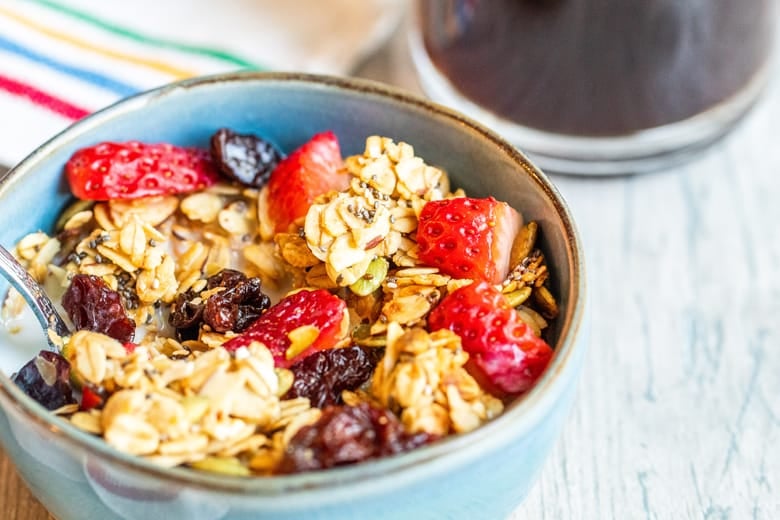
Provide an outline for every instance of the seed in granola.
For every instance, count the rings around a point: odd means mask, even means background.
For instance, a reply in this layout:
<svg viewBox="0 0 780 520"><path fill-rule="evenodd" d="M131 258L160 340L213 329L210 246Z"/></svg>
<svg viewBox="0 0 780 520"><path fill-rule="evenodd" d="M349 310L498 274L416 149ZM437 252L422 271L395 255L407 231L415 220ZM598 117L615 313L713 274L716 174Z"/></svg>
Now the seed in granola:
<svg viewBox="0 0 780 520"><path fill-rule="evenodd" d="M524 303L530 296L532 291L531 287L526 286L521 289L507 293L505 295L510 306L512 307L516 307Z"/></svg>
<svg viewBox="0 0 780 520"><path fill-rule="evenodd" d="M379 288L387 273L389 265L386 259L382 257L376 257L371 261L365 274L355 282L349 286L354 293L360 296L365 296L370 294Z"/></svg>
<svg viewBox="0 0 780 520"><path fill-rule="evenodd" d="M203 471L227 475L240 476L249 476L250 472L249 468L243 464L238 458L232 457L208 457L202 460L190 463L190 467Z"/></svg>
<svg viewBox="0 0 780 520"><path fill-rule="evenodd" d="M534 289L532 295L535 303L538 305L540 313L547 319L553 319L558 316L559 310L558 305L549 290L546 287L542 286Z"/></svg>

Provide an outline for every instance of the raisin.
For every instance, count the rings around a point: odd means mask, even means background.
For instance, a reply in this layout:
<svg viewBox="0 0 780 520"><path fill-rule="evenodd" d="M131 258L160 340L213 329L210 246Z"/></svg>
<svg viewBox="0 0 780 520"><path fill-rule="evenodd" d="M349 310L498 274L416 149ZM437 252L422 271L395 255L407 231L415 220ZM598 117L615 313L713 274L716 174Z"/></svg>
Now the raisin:
<svg viewBox="0 0 780 520"><path fill-rule="evenodd" d="M221 128L211 138L211 154L220 171L226 176L243 184L259 188L266 184L272 171L285 156L272 144L261 138L251 134L238 134L226 128Z"/></svg>
<svg viewBox="0 0 780 520"><path fill-rule="evenodd" d="M207 279L206 291L221 287L225 289L213 294L203 301L197 293L190 291L178 295L169 318L169 323L176 328L180 339L193 339L197 337L200 325L204 322L217 332L242 332L266 310L270 307L270 298L263 292L260 277L247 278L242 272L230 269L225 269Z"/></svg>
<svg viewBox="0 0 780 520"><path fill-rule="evenodd" d="M102 333L112 337L122 342L128 342L133 340L135 329L135 323L126 315L119 292L112 290L99 276L78 274L73 277L70 285L63 295L62 303L76 329L80 331L84 329Z"/></svg>
<svg viewBox="0 0 780 520"><path fill-rule="evenodd" d="M290 441L276 471L281 474L287 474L328 468L365 461L407 451L436 440L436 436L426 433L411 434L405 431L402 424L392 412L375 408L364 403L354 407L344 406L330 406L324 409L320 418L314 424L301 428Z"/></svg>
<svg viewBox="0 0 780 520"><path fill-rule="evenodd" d="M195 303L193 300L197 299L197 294L190 290L184 293L179 293L172 307L171 313L169 317L169 324L178 329L184 329L197 328L202 321L203 310L204 306L203 302Z"/></svg>
<svg viewBox="0 0 780 520"><path fill-rule="evenodd" d="M12 375L12 380L29 396L49 410L54 410L68 404L76 403L69 380L70 374L70 366L67 360L59 354L49 351L41 351L36 357L21 368L18 373Z"/></svg>
<svg viewBox="0 0 780 520"><path fill-rule="evenodd" d="M223 270L213 275L207 279L206 289L211 290L218 287L232 287L246 280L247 278L243 272L231 269L223 269Z"/></svg>
<svg viewBox="0 0 780 520"><path fill-rule="evenodd" d="M307 397L313 407L322 408L328 405L342 404L341 395L342 391L356 389L369 380L377 363L382 356L383 350L378 348L364 348L357 346L322 350L314 353L290 367L294 375L294 383L284 398Z"/></svg>

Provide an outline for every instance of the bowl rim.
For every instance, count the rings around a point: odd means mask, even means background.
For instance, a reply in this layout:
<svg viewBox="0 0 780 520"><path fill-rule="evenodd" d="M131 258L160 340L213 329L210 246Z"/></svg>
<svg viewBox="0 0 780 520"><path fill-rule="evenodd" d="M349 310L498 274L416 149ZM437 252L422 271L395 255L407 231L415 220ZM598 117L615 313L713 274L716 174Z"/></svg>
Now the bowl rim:
<svg viewBox="0 0 780 520"><path fill-rule="evenodd" d="M218 475L179 467L166 468L114 449L99 438L86 433L48 411L19 389L4 372L0 371L0 403L9 402L24 418L51 432L67 444L130 472L159 479L188 488L253 497L301 496L319 492L333 493L335 489L349 489L353 495L358 485L369 486L392 478L396 483L407 481L413 470L418 475L441 474L465 461L478 457L482 443L489 442L502 446L512 438L527 432L546 410L554 405L555 399L571 382L564 375L576 371L576 350L586 348L580 337L585 334L586 280L582 244L569 209L558 191L541 171L528 160L525 155L494 132L458 112L401 89L371 80L292 72L239 71L192 78L165 85L118 101L71 125L38 147L17 165L0 177L0 197L15 181L36 168L38 162L82 134L126 113L137 111L177 92L226 83L288 83L384 99L461 126L477 137L488 141L513 164L523 170L550 200L563 224L567 254L567 269L571 272L568 290L573 307L561 330L559 342L551 364L531 390L516 401L499 417L467 434L451 436L439 442L394 456L353 465L292 475L253 478Z"/></svg>

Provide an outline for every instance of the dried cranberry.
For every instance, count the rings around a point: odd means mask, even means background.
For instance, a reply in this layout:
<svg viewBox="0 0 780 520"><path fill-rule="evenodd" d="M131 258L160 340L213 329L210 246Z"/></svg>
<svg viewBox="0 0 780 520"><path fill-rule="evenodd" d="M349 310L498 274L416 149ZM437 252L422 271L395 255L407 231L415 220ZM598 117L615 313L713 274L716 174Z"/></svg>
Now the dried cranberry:
<svg viewBox="0 0 780 520"><path fill-rule="evenodd" d="M258 277L248 278L240 271L226 269L207 279L207 291L220 287L225 289L213 294L203 302L198 294L192 291L179 295L173 306L168 322L176 329L181 339L196 338L201 323L205 323L218 332L232 331L237 332L243 331L265 311L270 307L270 299L262 290L262 282Z"/></svg>
<svg viewBox="0 0 780 520"><path fill-rule="evenodd" d="M76 329L80 330L84 329L102 333L112 337L122 342L132 341L135 330L135 324L126 314L122 305L120 293L111 289L99 276L78 274L73 277L70 285L63 296L62 303Z"/></svg>
<svg viewBox="0 0 780 520"><path fill-rule="evenodd" d="M12 376L13 381L29 396L49 410L54 410L68 404L72 404L76 402L73 396L72 389L69 382L70 372L70 366L67 360L59 354L49 351L41 351L36 357L21 368L18 373Z"/></svg>
<svg viewBox="0 0 780 520"><path fill-rule="evenodd" d="M364 348L357 346L322 350L314 353L290 367L294 375L294 383L284 398L308 397L313 407L322 408L328 405L342 404L341 395L342 391L356 389L369 380L377 363L382 356L383 350L378 348Z"/></svg>
<svg viewBox="0 0 780 520"><path fill-rule="evenodd" d="M387 410L381 410L364 403L356 407L342 406L330 406L324 409L321 416L315 424L301 428L288 444L284 456L277 469L278 473L285 474L329 468L342 465L351 464L407 451L431 442L438 437L425 433L411 434L405 431L397 417Z"/></svg>
<svg viewBox="0 0 780 520"><path fill-rule="evenodd" d="M207 280L206 290L211 290L218 287L233 287L238 284L247 280L246 275L240 271L232 269L224 269L209 277Z"/></svg>
<svg viewBox="0 0 780 520"><path fill-rule="evenodd" d="M173 303L169 317L169 324L174 327L180 340L190 340L198 338L199 328L202 320L204 304L199 299L197 304L193 302L198 295L191 290L184 293L179 293Z"/></svg>
<svg viewBox="0 0 780 520"><path fill-rule="evenodd" d="M263 139L251 134L238 134L226 128L222 128L211 137L211 154L220 171L226 176L243 184L259 188L266 184L272 171L284 156L274 145Z"/></svg>

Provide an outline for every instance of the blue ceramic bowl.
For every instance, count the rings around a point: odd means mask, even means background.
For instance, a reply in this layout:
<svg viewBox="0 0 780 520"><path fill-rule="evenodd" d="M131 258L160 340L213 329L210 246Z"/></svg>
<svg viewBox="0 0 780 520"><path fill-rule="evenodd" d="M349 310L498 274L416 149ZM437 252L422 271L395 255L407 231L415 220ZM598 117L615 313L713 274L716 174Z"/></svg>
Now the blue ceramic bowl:
<svg viewBox="0 0 780 520"><path fill-rule="evenodd" d="M527 494L563 425L571 405L585 350L585 283L581 245L569 212L555 188L521 153L493 133L454 112L393 89L370 82L294 74L249 74L226 75L185 81L124 100L77 123L38 149L0 181L0 243L8 247L29 231L52 228L57 215L68 202L69 194L62 180L62 166L76 149L104 140L140 140L206 146L210 135L221 126L266 136L288 151L319 131L331 128L339 137L344 154L361 153L366 135L381 134L411 143L421 157L448 170L454 183L474 196L494 195L540 223L542 244L552 271L553 289L563 309L552 330L555 358L534 389L511 405L501 417L471 433L453 437L400 456L322 472L271 478L238 478L208 474L180 468L164 469L122 453L54 417L20 391L7 377L35 352L16 352L7 344L0 344L0 440L32 491L57 519L187 519L347 519L502 518L511 512Z"/></svg>

